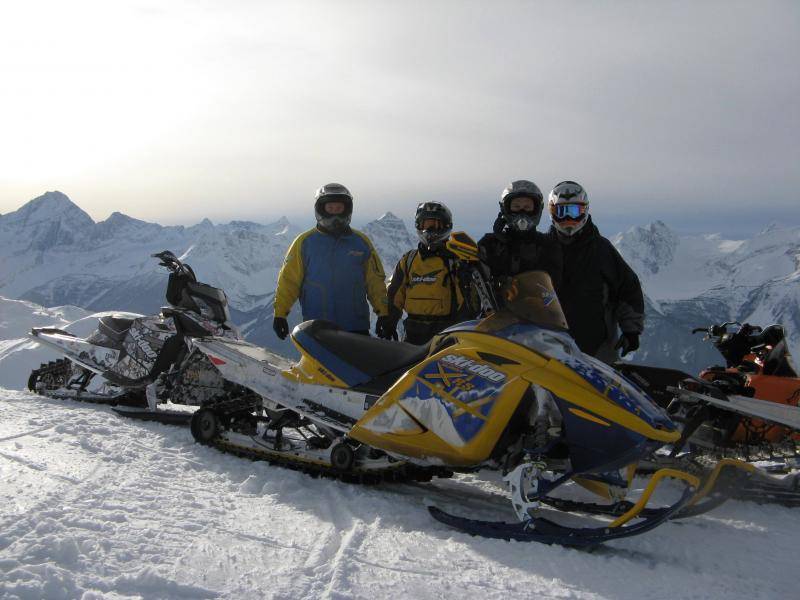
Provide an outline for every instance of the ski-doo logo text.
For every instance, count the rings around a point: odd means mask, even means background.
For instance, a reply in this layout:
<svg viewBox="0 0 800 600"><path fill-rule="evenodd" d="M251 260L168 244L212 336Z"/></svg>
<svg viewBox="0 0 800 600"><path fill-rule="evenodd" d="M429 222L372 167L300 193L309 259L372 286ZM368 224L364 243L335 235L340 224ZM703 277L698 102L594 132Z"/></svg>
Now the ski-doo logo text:
<svg viewBox="0 0 800 600"><path fill-rule="evenodd" d="M442 362L461 368L471 373L481 376L490 381L497 383L504 381L507 378L505 374L493 369L486 364L462 356L450 354L441 359Z"/></svg>
<svg viewBox="0 0 800 600"><path fill-rule="evenodd" d="M136 345L149 360L154 361L157 357L157 352L154 351L149 342L146 335L140 330L136 328L131 328L129 333Z"/></svg>
<svg viewBox="0 0 800 600"><path fill-rule="evenodd" d="M437 279L437 275L441 272L441 269L429 273L421 274L413 274L410 278L410 287L420 284L429 284L436 283Z"/></svg>

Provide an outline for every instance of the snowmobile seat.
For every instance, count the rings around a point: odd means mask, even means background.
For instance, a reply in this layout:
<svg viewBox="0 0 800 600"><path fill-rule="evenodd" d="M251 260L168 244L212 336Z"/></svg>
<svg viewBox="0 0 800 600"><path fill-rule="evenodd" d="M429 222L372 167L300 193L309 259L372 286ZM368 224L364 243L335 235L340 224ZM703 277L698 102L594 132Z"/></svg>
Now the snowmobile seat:
<svg viewBox="0 0 800 600"><path fill-rule="evenodd" d="M100 318L98 326L99 331L110 339L119 342L123 341L134 319L123 317L116 315L105 316Z"/></svg>
<svg viewBox="0 0 800 600"><path fill-rule="evenodd" d="M343 330L337 325L329 321L321 320L311 320L298 325L292 333L293 339L310 355L331 371L335 375L350 386L355 387L362 385L387 373L404 371L428 356L429 344L419 346L403 342L385 340Z"/></svg>
<svg viewBox="0 0 800 600"><path fill-rule="evenodd" d="M787 346L785 339L781 339L770 352L764 362L763 374L781 377L797 378L798 374L795 368L789 352Z"/></svg>
<svg viewBox="0 0 800 600"><path fill-rule="evenodd" d="M682 371L619 361L612 366L616 370L647 393L661 408L667 408L675 395L668 389L672 387L678 387L681 382L688 379L694 379L694 377Z"/></svg>

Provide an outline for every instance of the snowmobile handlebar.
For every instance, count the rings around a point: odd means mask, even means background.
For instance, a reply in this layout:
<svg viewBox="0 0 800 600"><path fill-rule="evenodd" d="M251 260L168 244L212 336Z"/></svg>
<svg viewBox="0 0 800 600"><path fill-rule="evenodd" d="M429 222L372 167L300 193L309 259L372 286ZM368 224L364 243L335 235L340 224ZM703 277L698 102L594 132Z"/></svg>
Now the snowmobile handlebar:
<svg viewBox="0 0 800 600"><path fill-rule="evenodd" d="M752 353L760 354L772 348L784 338L783 328L777 324L765 328L735 321L731 321L716 325L712 325L707 328L696 328L692 330L692 334L702 332L706 334L705 340L710 340L726 360L728 367L739 365L746 355ZM739 326L738 330L728 331L729 326Z"/></svg>
<svg viewBox="0 0 800 600"><path fill-rule="evenodd" d="M172 273L188 277L191 281L197 281L193 271L189 265L182 263L169 249L161 252L152 254L151 257L159 259L159 265L167 268Z"/></svg>
<svg viewBox="0 0 800 600"><path fill-rule="evenodd" d="M691 333L693 334L702 333L706 333L709 337L714 336L720 336L726 333L729 326L738 325L741 327L750 327L747 325L743 326L739 321L730 321L717 325L713 325L706 327L698 327L693 329Z"/></svg>

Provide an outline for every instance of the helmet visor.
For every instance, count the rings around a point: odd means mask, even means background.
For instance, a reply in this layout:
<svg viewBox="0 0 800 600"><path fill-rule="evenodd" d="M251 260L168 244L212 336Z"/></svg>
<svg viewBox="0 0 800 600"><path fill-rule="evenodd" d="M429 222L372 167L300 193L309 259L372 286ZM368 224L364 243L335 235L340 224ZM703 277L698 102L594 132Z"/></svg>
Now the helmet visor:
<svg viewBox="0 0 800 600"><path fill-rule="evenodd" d="M418 230L444 230L446 227L442 220L438 218L424 218L420 220Z"/></svg>
<svg viewBox="0 0 800 600"><path fill-rule="evenodd" d="M585 215L587 207L585 204L580 204L574 203L572 204L558 204L554 206L553 215L556 220L580 220Z"/></svg>

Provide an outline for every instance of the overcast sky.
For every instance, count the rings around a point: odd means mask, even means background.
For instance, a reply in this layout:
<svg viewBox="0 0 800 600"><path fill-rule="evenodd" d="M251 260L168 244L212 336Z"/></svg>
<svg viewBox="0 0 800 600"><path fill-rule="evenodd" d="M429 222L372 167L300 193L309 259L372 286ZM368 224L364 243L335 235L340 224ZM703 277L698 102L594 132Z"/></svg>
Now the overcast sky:
<svg viewBox="0 0 800 600"><path fill-rule="evenodd" d="M588 189L595 218L607 233L659 218L682 230L747 232L771 222L800 223L800 2L380 2L72 2L4 2L0 19L0 213L7 213L47 190L61 190L99 221L117 210L150 221L191 224L206 216L213 220L250 219L265 222L284 214L299 222L310 219L315 188L332 180L346 184L356 196L354 222L363 222L389 210L407 218L420 200L445 200L467 230L493 222L500 190L512 179L533 179L545 192L562 179L576 179Z"/></svg>

